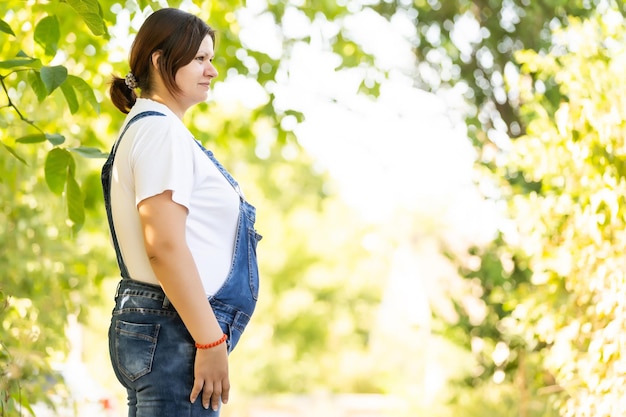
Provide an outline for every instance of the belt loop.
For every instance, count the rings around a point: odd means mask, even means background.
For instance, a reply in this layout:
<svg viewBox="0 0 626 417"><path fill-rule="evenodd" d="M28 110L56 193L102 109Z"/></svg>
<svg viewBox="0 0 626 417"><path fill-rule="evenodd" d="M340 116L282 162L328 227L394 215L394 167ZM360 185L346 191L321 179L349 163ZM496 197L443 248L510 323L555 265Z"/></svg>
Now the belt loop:
<svg viewBox="0 0 626 417"><path fill-rule="evenodd" d="M120 294L120 289L122 282L122 280L120 280L117 285L116 291L115 294L115 298L117 298Z"/></svg>
<svg viewBox="0 0 626 417"><path fill-rule="evenodd" d="M171 305L170 301L166 295L164 295L164 299L162 304L162 308L167 308Z"/></svg>

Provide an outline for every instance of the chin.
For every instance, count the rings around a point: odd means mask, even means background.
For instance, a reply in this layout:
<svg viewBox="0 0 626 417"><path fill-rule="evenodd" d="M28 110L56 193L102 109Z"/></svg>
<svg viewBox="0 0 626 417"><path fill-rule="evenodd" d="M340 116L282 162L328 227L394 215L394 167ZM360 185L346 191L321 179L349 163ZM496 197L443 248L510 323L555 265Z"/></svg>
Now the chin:
<svg viewBox="0 0 626 417"><path fill-rule="evenodd" d="M205 102L208 100L208 94L204 94L206 95L198 96L194 97L194 98L189 100L192 106L198 104Z"/></svg>

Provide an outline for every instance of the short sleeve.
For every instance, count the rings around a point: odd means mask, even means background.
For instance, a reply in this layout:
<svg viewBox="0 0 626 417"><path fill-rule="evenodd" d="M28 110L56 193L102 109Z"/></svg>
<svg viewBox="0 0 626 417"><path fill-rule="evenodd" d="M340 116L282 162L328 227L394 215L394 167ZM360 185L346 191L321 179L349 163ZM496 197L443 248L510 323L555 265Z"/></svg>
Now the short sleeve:
<svg viewBox="0 0 626 417"><path fill-rule="evenodd" d="M189 209L191 195L193 184L193 151L188 132L175 125L167 118L151 118L150 123L143 124L138 130L131 152L130 158L135 187L135 205L148 198L160 194L167 190L171 190L173 200Z"/></svg>

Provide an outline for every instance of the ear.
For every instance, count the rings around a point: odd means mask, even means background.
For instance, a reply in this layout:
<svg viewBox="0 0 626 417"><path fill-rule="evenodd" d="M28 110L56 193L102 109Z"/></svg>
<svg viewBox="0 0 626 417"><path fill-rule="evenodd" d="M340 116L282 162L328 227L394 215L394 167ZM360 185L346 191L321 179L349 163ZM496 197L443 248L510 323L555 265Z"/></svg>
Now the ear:
<svg viewBox="0 0 626 417"><path fill-rule="evenodd" d="M160 58L161 54L161 52L162 51L158 50L154 52L153 52L151 56L151 61L154 68L158 73L158 69L159 67L158 62Z"/></svg>

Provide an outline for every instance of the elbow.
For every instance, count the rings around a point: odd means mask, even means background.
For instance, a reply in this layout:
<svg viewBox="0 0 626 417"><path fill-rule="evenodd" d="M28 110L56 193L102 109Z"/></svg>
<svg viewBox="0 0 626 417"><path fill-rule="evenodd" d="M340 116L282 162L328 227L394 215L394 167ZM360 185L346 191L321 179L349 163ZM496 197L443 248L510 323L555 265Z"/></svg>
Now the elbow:
<svg viewBox="0 0 626 417"><path fill-rule="evenodd" d="M172 259L177 250L177 246L174 242L168 241L154 241L152 242L146 242L145 246L146 250L146 254L150 263L154 265L157 264L161 264L168 259Z"/></svg>

